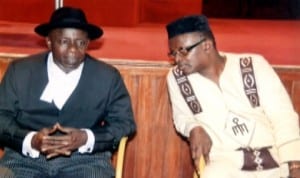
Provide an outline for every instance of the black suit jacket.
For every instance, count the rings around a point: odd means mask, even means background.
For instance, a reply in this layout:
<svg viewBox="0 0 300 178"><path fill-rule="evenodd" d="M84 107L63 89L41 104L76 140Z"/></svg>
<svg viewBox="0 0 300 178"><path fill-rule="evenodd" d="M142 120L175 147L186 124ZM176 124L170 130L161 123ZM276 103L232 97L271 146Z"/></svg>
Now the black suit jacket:
<svg viewBox="0 0 300 178"><path fill-rule="evenodd" d="M23 140L29 131L37 131L43 128L52 126L57 122L66 127L85 128L91 129L95 135L95 143L94 152L109 150L116 148L119 141L122 136L129 135L135 131L136 127L133 116L130 98L129 94L118 70L110 65L86 55L84 63L83 71L77 86L61 110L58 110L53 103L48 103L39 99L48 82L47 65L47 60L48 52L45 53L39 54L15 61L11 62L0 85L0 141L2 146L9 147L21 153Z"/></svg>

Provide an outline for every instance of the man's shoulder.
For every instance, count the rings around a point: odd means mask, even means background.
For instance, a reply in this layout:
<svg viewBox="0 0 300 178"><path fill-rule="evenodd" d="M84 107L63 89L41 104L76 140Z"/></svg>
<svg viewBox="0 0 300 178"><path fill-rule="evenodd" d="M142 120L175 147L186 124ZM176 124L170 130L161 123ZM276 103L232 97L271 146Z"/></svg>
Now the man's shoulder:
<svg viewBox="0 0 300 178"><path fill-rule="evenodd" d="M30 55L15 59L14 61L13 59L13 63L18 64L30 64L44 61L49 53L50 52L41 52L43 53L38 53Z"/></svg>
<svg viewBox="0 0 300 178"><path fill-rule="evenodd" d="M11 61L9 65L10 65L17 69L18 70L29 70L33 68L40 67L40 66L45 64L46 58L48 54L48 52L42 52L44 53L39 53L26 56L14 59L15 60Z"/></svg>
<svg viewBox="0 0 300 178"><path fill-rule="evenodd" d="M220 52L220 54L226 56L227 60L232 62L229 63L236 63L234 64L239 65L240 61L240 59L244 59L246 58L251 59L251 60L254 65L258 65L268 63L267 59L262 55L257 53L234 53L224 52Z"/></svg>
<svg viewBox="0 0 300 178"><path fill-rule="evenodd" d="M261 54L248 52L241 53L227 52L220 52L221 55L224 55L230 58L243 58L247 57L256 58L264 58Z"/></svg>

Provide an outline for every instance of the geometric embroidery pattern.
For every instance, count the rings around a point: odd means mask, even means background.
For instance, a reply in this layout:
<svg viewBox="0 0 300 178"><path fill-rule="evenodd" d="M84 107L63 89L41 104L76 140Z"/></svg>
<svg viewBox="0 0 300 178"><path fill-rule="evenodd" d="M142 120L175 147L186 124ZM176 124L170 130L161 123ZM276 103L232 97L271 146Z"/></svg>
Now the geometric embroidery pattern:
<svg viewBox="0 0 300 178"><path fill-rule="evenodd" d="M252 107L256 107L260 106L259 98L256 85L255 77L253 68L252 63L252 58L250 57L243 57L245 58L240 58L240 65L241 71L244 87L245 94L246 94L249 100Z"/></svg>
<svg viewBox="0 0 300 178"><path fill-rule="evenodd" d="M176 66L173 70L173 74L175 78L180 89L181 93L185 100L188 106L192 112L193 114L197 114L203 111L200 104L194 93L193 89L186 75L184 75L182 71L177 67Z"/></svg>

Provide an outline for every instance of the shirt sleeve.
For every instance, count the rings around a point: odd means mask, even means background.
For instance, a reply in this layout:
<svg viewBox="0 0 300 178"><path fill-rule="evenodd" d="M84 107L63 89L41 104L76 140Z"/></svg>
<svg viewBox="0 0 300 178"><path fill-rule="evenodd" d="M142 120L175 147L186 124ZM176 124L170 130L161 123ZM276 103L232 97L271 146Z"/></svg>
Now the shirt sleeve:
<svg viewBox="0 0 300 178"><path fill-rule="evenodd" d="M36 132L31 132L26 135L26 136L23 143L22 152L23 155L28 156L32 158L38 158L40 154L40 152L32 147L31 145L31 141L33 137ZM93 150L94 145L95 141L95 137L91 130L89 129L81 129L84 130L87 134L88 138L86 144L82 146L78 149L78 153L79 152L83 154L84 153L91 153Z"/></svg>
<svg viewBox="0 0 300 178"><path fill-rule="evenodd" d="M87 134L87 138L88 136L86 144L80 147L79 146L78 152L83 154L84 153L91 153L93 150L95 142L95 137L93 133L90 129L81 129L84 130Z"/></svg>
<svg viewBox="0 0 300 178"><path fill-rule="evenodd" d="M212 139L214 138L214 134L213 129L212 129L206 124L198 119L197 119L188 106L181 93L175 78L172 72L173 69L171 69L167 77L168 90L172 106L173 119L174 125L177 131L181 134L186 137L190 136L191 129L192 130L196 127L201 127L209 134Z"/></svg>
<svg viewBox="0 0 300 178"><path fill-rule="evenodd" d="M29 132L26 136L23 142L22 149L22 154L26 156L28 156L32 158L38 158L40 153L39 151L33 148L32 149L31 142L33 137L36 132Z"/></svg>
<svg viewBox="0 0 300 178"><path fill-rule="evenodd" d="M278 148L280 158L281 162L285 162L293 160L300 160L300 156L299 152L300 146L300 141L298 119L298 115L295 110L293 106L292 102L284 86L279 77L271 66L263 57L259 56L254 60L255 70L255 75L257 79L258 90L262 107L263 107L265 113L270 120L272 128L273 128L275 143Z"/></svg>

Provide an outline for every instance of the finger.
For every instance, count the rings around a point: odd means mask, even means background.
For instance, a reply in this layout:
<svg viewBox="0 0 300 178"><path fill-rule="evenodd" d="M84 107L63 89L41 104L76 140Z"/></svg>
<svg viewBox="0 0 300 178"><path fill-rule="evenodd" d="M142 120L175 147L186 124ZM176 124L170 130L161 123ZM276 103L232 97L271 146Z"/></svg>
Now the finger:
<svg viewBox="0 0 300 178"><path fill-rule="evenodd" d="M55 124L55 125L57 129L61 131L62 129L63 131L63 127L58 123Z"/></svg>
<svg viewBox="0 0 300 178"><path fill-rule="evenodd" d="M55 129L53 128L44 128L40 130L40 133L43 135L49 135L55 132Z"/></svg>
<svg viewBox="0 0 300 178"><path fill-rule="evenodd" d="M41 152L46 153L53 152L53 150L58 150L67 149L68 147L69 146L61 145L43 145L42 149L41 147Z"/></svg>
<svg viewBox="0 0 300 178"><path fill-rule="evenodd" d="M46 159L49 159L59 156L59 153L55 152L51 153L46 155Z"/></svg>
<svg viewBox="0 0 300 178"><path fill-rule="evenodd" d="M204 148L203 154L205 162L208 163L209 162L209 158L210 148L211 147L207 146Z"/></svg>
<svg viewBox="0 0 300 178"><path fill-rule="evenodd" d="M58 128L57 129L57 124L56 124L52 126L53 127L49 129L49 134L48 135L52 134L56 132L57 132Z"/></svg>
<svg viewBox="0 0 300 178"><path fill-rule="evenodd" d="M73 137L71 136L73 135L68 135L69 134L65 135L59 135L45 136L44 139L45 142L63 142L61 141L71 142Z"/></svg>
<svg viewBox="0 0 300 178"><path fill-rule="evenodd" d="M198 146L194 148L193 153L193 157L194 165L197 171L198 171L198 167L201 155L203 154L202 151L202 147L200 146Z"/></svg>
<svg viewBox="0 0 300 178"><path fill-rule="evenodd" d="M195 168L197 172L199 172L198 167L199 163L199 159L194 159L193 164L194 162L194 168Z"/></svg>
<svg viewBox="0 0 300 178"><path fill-rule="evenodd" d="M191 150L191 156L193 160L195 160L197 155L196 152L197 154L197 148L195 147L191 147L190 152Z"/></svg>
<svg viewBox="0 0 300 178"><path fill-rule="evenodd" d="M194 166L197 171L199 171L198 168L198 166L200 161L201 155L197 155L197 157L196 155L193 161L194 161Z"/></svg>
<svg viewBox="0 0 300 178"><path fill-rule="evenodd" d="M55 149L57 150L52 150L52 152L46 155L47 160L48 159L61 155L66 156L70 156L71 155L71 151L63 149L62 150L60 149Z"/></svg>
<svg viewBox="0 0 300 178"><path fill-rule="evenodd" d="M56 122L58 123L55 123L54 127L57 128L61 127L60 123Z"/></svg>
<svg viewBox="0 0 300 178"><path fill-rule="evenodd" d="M71 153L71 151L67 149L55 149L54 152L59 154L62 155L69 156Z"/></svg>
<svg viewBox="0 0 300 178"><path fill-rule="evenodd" d="M51 136L45 136L44 139L45 141L49 140L50 141L51 140L56 141L69 140L72 138L68 135L53 135Z"/></svg>
<svg viewBox="0 0 300 178"><path fill-rule="evenodd" d="M210 161L209 152L210 154L210 148L212 147L209 147L205 155L204 154L204 159L206 163L209 163Z"/></svg>
<svg viewBox="0 0 300 178"><path fill-rule="evenodd" d="M205 155L203 155L205 163L209 163L210 161L209 154Z"/></svg>
<svg viewBox="0 0 300 178"><path fill-rule="evenodd" d="M75 130L75 129L67 127L62 127L61 125L57 125L59 126L57 127L59 131L60 131L67 134L70 133Z"/></svg>
<svg viewBox="0 0 300 178"><path fill-rule="evenodd" d="M68 147L68 145L60 144L62 145L55 144L57 145L48 145L44 144L43 146L42 144L41 151L45 153L50 151L53 150L67 149Z"/></svg>
<svg viewBox="0 0 300 178"><path fill-rule="evenodd" d="M44 140L42 143L41 147L50 146L58 146L58 147L62 146L66 146L71 144L71 141L65 140L55 140L49 139L51 140L46 139L48 140Z"/></svg>
<svg viewBox="0 0 300 178"><path fill-rule="evenodd" d="M72 131L71 128L61 126L61 124L57 123L51 128L56 132L57 131L59 131L63 133L68 133Z"/></svg>
<svg viewBox="0 0 300 178"><path fill-rule="evenodd" d="M70 156L71 155L71 151L67 150L63 150L65 151L61 151L60 153L65 156Z"/></svg>

